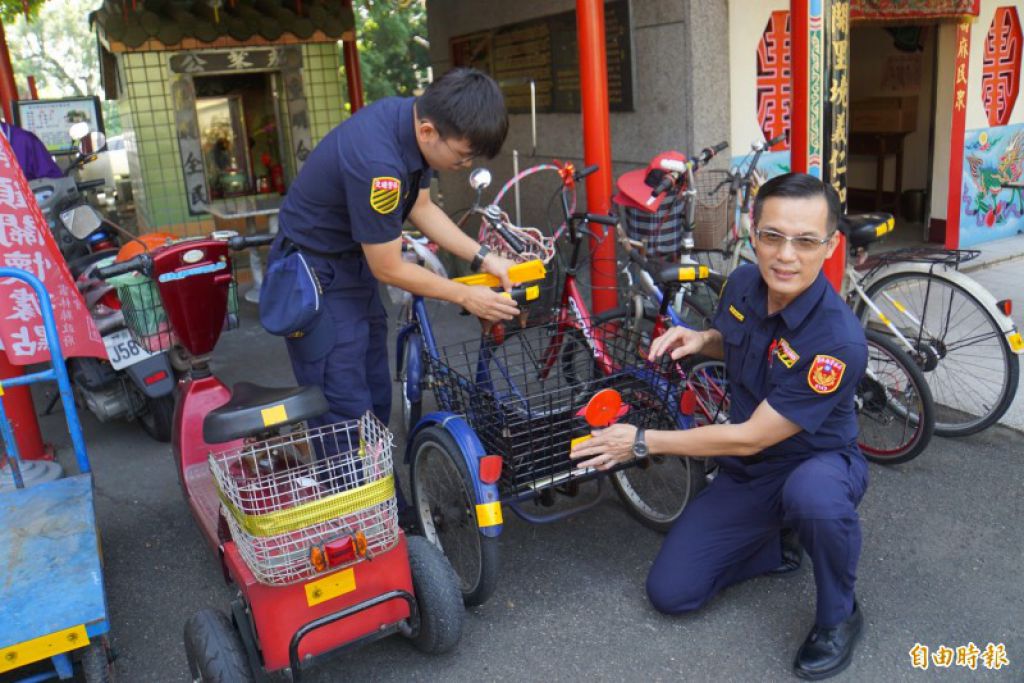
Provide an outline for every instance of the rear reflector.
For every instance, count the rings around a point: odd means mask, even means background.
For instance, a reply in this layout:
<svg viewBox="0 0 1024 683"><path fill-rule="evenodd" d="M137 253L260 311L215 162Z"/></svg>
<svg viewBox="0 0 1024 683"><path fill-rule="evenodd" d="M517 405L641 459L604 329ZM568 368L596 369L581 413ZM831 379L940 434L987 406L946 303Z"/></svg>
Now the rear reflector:
<svg viewBox="0 0 1024 683"><path fill-rule="evenodd" d="M168 372L161 370L144 378L144 383L147 385L152 385L165 379L168 377Z"/></svg>
<svg viewBox="0 0 1024 683"><path fill-rule="evenodd" d="M692 416L696 407L697 399L695 391L691 388L687 388L680 398L680 413L687 416Z"/></svg>
<svg viewBox="0 0 1024 683"><path fill-rule="evenodd" d="M503 463L500 455L488 455L480 458L479 465L479 477L481 481L486 484L494 484L500 477Z"/></svg>
<svg viewBox="0 0 1024 683"><path fill-rule="evenodd" d="M1012 299L1005 299L997 302L997 306L1005 315L1010 316L1012 315Z"/></svg>

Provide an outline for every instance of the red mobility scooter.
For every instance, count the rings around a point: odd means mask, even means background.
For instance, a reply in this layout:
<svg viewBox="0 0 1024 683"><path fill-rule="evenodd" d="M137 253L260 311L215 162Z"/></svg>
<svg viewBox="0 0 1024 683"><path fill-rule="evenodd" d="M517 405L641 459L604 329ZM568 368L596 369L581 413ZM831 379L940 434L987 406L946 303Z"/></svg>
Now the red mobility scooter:
<svg viewBox="0 0 1024 683"><path fill-rule="evenodd" d="M240 382L231 392L210 370L209 359L227 319L234 282L230 251L268 244L273 237L214 233L213 237L178 241L101 270L103 277L134 271L148 275L149 294L127 293L125 315L131 329L147 348L181 345L190 361L190 373L179 385L172 444L180 481L198 526L222 562L225 578L239 588L229 616L209 608L192 615L185 627L185 647L194 681L247 681L280 671L299 681L302 667L318 656L400 631L422 650L435 653L451 650L460 638L464 613L457 577L441 552L420 536L406 538L397 521L390 432L369 414L359 420L310 429L302 423L327 411L326 400L318 387L268 388Z"/></svg>

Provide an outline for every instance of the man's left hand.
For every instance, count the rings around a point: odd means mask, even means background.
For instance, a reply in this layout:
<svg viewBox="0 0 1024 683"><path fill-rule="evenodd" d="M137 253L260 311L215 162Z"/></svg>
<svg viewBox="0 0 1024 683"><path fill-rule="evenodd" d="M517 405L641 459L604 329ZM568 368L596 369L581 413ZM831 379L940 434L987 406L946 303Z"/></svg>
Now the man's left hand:
<svg viewBox="0 0 1024 683"><path fill-rule="evenodd" d="M632 447L636 436L637 427L626 424L616 424L604 429L595 429L592 433L592 438L580 443L571 451L570 456L572 460L583 460L577 464L578 468L592 467L603 471L634 458Z"/></svg>
<svg viewBox="0 0 1024 683"><path fill-rule="evenodd" d="M506 292L512 290L512 283L509 274L509 268L516 264L515 262L494 253L489 253L484 259L481 265L481 271L491 274L498 278L501 282L501 286Z"/></svg>

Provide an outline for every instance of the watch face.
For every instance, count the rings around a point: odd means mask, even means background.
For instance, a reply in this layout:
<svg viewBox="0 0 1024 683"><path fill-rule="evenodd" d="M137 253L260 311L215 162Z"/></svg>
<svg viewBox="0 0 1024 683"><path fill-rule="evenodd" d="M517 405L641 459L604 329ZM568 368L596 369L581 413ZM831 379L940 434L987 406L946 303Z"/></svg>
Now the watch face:
<svg viewBox="0 0 1024 683"><path fill-rule="evenodd" d="M635 458L640 459L647 457L649 450L644 438L643 430L638 430L635 440L632 447L632 451Z"/></svg>

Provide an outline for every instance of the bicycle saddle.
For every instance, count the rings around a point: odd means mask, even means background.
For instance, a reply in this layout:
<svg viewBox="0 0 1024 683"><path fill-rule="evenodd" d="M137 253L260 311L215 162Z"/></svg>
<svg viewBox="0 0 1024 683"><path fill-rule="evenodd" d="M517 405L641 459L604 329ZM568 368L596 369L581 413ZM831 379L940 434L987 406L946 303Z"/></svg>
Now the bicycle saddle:
<svg viewBox="0 0 1024 683"><path fill-rule="evenodd" d="M678 261L674 262L653 257L649 257L644 266L647 271L657 283L666 286L687 282L703 281L709 278L710 272L707 266L695 264L680 264Z"/></svg>
<svg viewBox="0 0 1024 683"><path fill-rule="evenodd" d="M894 217L890 214L878 212L879 213L849 214L841 217L839 229L847 236L852 248L862 248L886 235L894 229Z"/></svg>
<svg viewBox="0 0 1024 683"><path fill-rule="evenodd" d="M275 425L292 424L324 414L329 407L321 389L315 386L287 387L265 387L246 382L239 382L233 386L231 398L227 403L207 414L203 421L203 438L208 443L221 443L262 433Z"/></svg>

